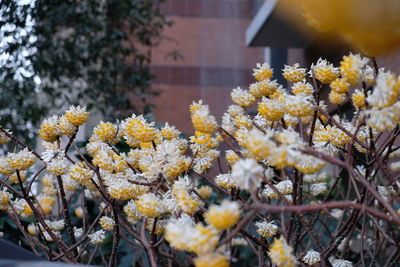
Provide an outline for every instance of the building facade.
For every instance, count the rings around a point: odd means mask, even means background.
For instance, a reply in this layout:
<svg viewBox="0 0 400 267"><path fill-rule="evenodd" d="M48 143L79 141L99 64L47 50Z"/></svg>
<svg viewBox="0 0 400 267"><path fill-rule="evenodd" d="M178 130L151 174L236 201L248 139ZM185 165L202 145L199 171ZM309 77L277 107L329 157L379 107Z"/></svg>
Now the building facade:
<svg viewBox="0 0 400 267"><path fill-rule="evenodd" d="M252 69L256 63L264 61L264 49L245 46L245 33L255 10L256 0L168 0L161 6L162 10L173 22L173 26L165 30L164 34L166 37L158 48L154 49L152 56L152 70L155 77L153 85L153 89L160 92L160 96L153 99L152 103L156 105L154 112L156 121L161 122L167 121L171 124L176 126L185 133L191 134L193 130L190 121L189 105L194 101L202 99L209 105L212 112L217 118L221 116L231 102L230 97L230 91L237 86L246 88L252 80ZM168 56L169 52L177 50L183 57L176 60Z"/></svg>

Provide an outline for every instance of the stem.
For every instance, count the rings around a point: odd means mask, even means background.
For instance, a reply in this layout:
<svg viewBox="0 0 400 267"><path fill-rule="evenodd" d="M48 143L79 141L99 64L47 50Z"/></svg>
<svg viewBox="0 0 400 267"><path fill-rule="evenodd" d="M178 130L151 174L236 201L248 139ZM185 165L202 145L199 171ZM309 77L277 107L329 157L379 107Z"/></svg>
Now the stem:
<svg viewBox="0 0 400 267"><path fill-rule="evenodd" d="M74 232L72 226L71 218L69 210L65 192L62 179L60 175L57 175L57 180L60 191L60 194L62 202L63 208L64 216L66 220L66 224L67 230L69 234L72 244L76 244L76 240ZM73 250L74 256L76 258L78 254L78 250L76 248Z"/></svg>

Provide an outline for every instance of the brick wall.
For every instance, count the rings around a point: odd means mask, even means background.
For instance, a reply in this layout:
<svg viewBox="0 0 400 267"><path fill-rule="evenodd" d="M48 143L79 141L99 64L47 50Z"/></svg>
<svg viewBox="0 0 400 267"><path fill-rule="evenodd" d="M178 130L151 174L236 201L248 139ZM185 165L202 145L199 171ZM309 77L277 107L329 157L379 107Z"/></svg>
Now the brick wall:
<svg viewBox="0 0 400 267"><path fill-rule="evenodd" d="M251 69L258 62L263 61L264 56L262 48L247 48L244 43L246 30L251 18L253 10L253 1L249 0L168 0L162 7L163 12L175 23L172 27L165 30L164 34L169 38L162 42L161 46L155 49L152 56L152 70L155 77L153 88L161 93L160 97L155 98L150 101L156 105L155 111L156 121L161 122L167 121L181 129L184 133L191 134L193 130L190 121L190 115L188 109L193 100L203 99L210 107L214 115L219 118L230 103L229 94L232 88L238 86L247 87L251 80ZM173 50L177 50L183 55L183 59L176 61L166 55Z"/></svg>

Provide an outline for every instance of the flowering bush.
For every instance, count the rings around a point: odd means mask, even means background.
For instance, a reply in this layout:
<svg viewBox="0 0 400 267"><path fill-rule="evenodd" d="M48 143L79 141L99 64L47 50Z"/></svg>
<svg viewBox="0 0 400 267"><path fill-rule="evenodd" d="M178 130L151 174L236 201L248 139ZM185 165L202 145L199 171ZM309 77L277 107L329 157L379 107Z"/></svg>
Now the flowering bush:
<svg viewBox="0 0 400 267"><path fill-rule="evenodd" d="M400 116L400 78L385 70L370 68L368 58L351 54L344 57L339 68L322 59L308 69L295 65L283 68L283 76L291 85L291 93L272 79L273 71L267 64L257 65L253 74L257 81L249 86L249 90L233 89L231 96L234 104L229 106L220 124L201 100L190 105L192 123L196 131L188 140L182 138L179 130L167 123L161 129L141 116L133 115L120 123L100 122L95 128L84 150L75 143L78 128L90 118L84 107L72 107L60 116L53 116L43 121L39 133L46 151L40 155L1 127L0 143L15 142L16 150L0 158L1 185L0 206L14 222L33 251L52 260L113 265L127 261L118 256L122 247L130 247L132 264L168 265L223 266L235 264L291 266L317 264L338 266L367 265L377 263L385 266L396 265L400 258L399 180L396 173L400 168L398 139ZM329 89L329 108L321 98L321 93ZM355 111L344 110L344 103L351 103ZM250 116L247 112L256 108L258 115Z"/></svg>

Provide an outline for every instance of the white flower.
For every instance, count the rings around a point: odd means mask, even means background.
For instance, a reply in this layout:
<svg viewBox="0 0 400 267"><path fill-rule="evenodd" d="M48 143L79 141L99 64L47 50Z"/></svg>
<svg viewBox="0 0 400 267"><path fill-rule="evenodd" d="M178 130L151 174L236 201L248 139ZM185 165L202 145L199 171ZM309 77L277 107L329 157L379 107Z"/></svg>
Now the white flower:
<svg viewBox="0 0 400 267"><path fill-rule="evenodd" d="M345 260L338 259L334 259L332 262L332 266L335 267L353 267L352 262Z"/></svg>
<svg viewBox="0 0 400 267"><path fill-rule="evenodd" d="M254 122L258 127L263 128L267 127L267 121L263 116L258 113L254 118Z"/></svg>
<svg viewBox="0 0 400 267"><path fill-rule="evenodd" d="M303 260L306 264L311 265L315 264L316 263L320 262L320 253L311 249L312 250L308 250L306 254L303 258Z"/></svg>
<svg viewBox="0 0 400 267"><path fill-rule="evenodd" d="M276 186L276 187L281 193L285 195L290 194L293 192L293 185L292 181L288 180L286 180L279 182Z"/></svg>
<svg viewBox="0 0 400 267"><path fill-rule="evenodd" d="M55 241L53 239L47 231L43 231L43 233L42 231L43 235L47 242L51 242ZM60 232L56 231L53 231L54 235L58 238L61 238L61 236Z"/></svg>
<svg viewBox="0 0 400 267"><path fill-rule="evenodd" d="M52 174L57 176L60 175L64 174L68 171L67 170L69 163L69 162L66 157L62 158L57 157L57 158L52 159L48 164L47 162L47 170Z"/></svg>
<svg viewBox="0 0 400 267"><path fill-rule="evenodd" d="M263 176L263 169L254 159L250 159L240 159L233 165L232 170L232 178L235 183L240 189L251 190L255 190L259 185L262 180Z"/></svg>
<svg viewBox="0 0 400 267"><path fill-rule="evenodd" d="M309 183L313 183L317 182L317 175L315 174L307 174L309 175L304 175L303 180L305 182Z"/></svg>
<svg viewBox="0 0 400 267"><path fill-rule="evenodd" d="M289 180L284 180L275 185L275 186L278 191L284 195L288 195L292 193L293 191L293 183ZM269 186L267 184L262 192L263 196L267 198L277 198L279 197L278 194Z"/></svg>
<svg viewBox="0 0 400 267"><path fill-rule="evenodd" d="M113 229L115 226L115 221L111 218L107 216L102 216L99 221L100 226L105 230L108 231L114 230Z"/></svg>
<svg viewBox="0 0 400 267"><path fill-rule="evenodd" d="M391 194L394 193L394 188L391 186L377 186L378 191L381 196L386 200L388 200L389 197L390 199Z"/></svg>
<svg viewBox="0 0 400 267"><path fill-rule="evenodd" d="M101 244L105 239L105 231L103 230L99 230L93 233L88 235L88 236L90 239L90 243L95 244Z"/></svg>
<svg viewBox="0 0 400 267"><path fill-rule="evenodd" d="M74 232L75 238L78 238L82 236L83 232L83 228L78 228L74 226L73 230Z"/></svg>
<svg viewBox="0 0 400 267"><path fill-rule="evenodd" d="M11 206L15 209L16 213L20 215L25 209L25 208L27 204L25 200L26 199L17 199L11 202Z"/></svg>
<svg viewBox="0 0 400 267"><path fill-rule="evenodd" d="M234 123L234 118L231 117L228 113L224 113L224 115L222 117L222 125L221 125L224 130L233 135L236 128L236 127Z"/></svg>
<svg viewBox="0 0 400 267"><path fill-rule="evenodd" d="M172 247L182 250L187 250L194 233L194 228L195 224L191 217L184 213L177 219L171 219L168 223L165 229L165 239L170 243Z"/></svg>
<svg viewBox="0 0 400 267"><path fill-rule="evenodd" d="M65 223L64 219L60 219L62 220L53 221L45 220L45 222L49 227L51 229L54 231L60 231L65 228ZM42 226L40 225L39 225L40 227Z"/></svg>
<svg viewBox="0 0 400 267"><path fill-rule="evenodd" d="M338 220L343 216L344 212L343 210L337 209L332 209L330 213L331 216Z"/></svg>
<svg viewBox="0 0 400 267"><path fill-rule="evenodd" d="M397 81L396 77L390 72L379 72L376 81L376 85L371 95L366 98L367 102L375 108L382 108L387 107L394 103L397 99L397 95L396 91Z"/></svg>
<svg viewBox="0 0 400 267"><path fill-rule="evenodd" d="M327 188L327 184L324 182L320 183L311 184L310 189L310 193L314 196L320 195L321 194L325 192L326 192Z"/></svg>
<svg viewBox="0 0 400 267"><path fill-rule="evenodd" d="M265 238L270 237L276 234L277 233L279 228L274 223L274 221L266 222L268 221L262 221L260 222L256 222L255 224L257 228L257 233L261 236Z"/></svg>
<svg viewBox="0 0 400 267"><path fill-rule="evenodd" d="M238 185L236 185L234 180L230 174L220 174L216 176L215 181L216 184L226 189L231 189L236 187Z"/></svg>
<svg viewBox="0 0 400 267"><path fill-rule="evenodd" d="M243 107L247 107L249 106L256 100L252 94L248 91L246 91L242 89L239 87L236 88L231 91L231 96L232 100L234 103Z"/></svg>
<svg viewBox="0 0 400 267"><path fill-rule="evenodd" d="M241 237L236 237L232 239L231 245L234 246L248 246L248 244L247 240Z"/></svg>
<svg viewBox="0 0 400 267"><path fill-rule="evenodd" d="M389 108L385 108L380 110L371 109L366 111L366 114L370 116L367 119L367 123L370 127L379 132L383 132L384 131L393 129L396 125L396 124L392 119L393 113L391 109Z"/></svg>
<svg viewBox="0 0 400 267"><path fill-rule="evenodd" d="M396 172L400 170L400 161L396 161L398 162L394 162L390 164L390 168L392 171L396 171Z"/></svg>
<svg viewBox="0 0 400 267"><path fill-rule="evenodd" d="M274 178L275 174L273 168L269 167L267 167L264 172L264 175L267 180L272 180Z"/></svg>

